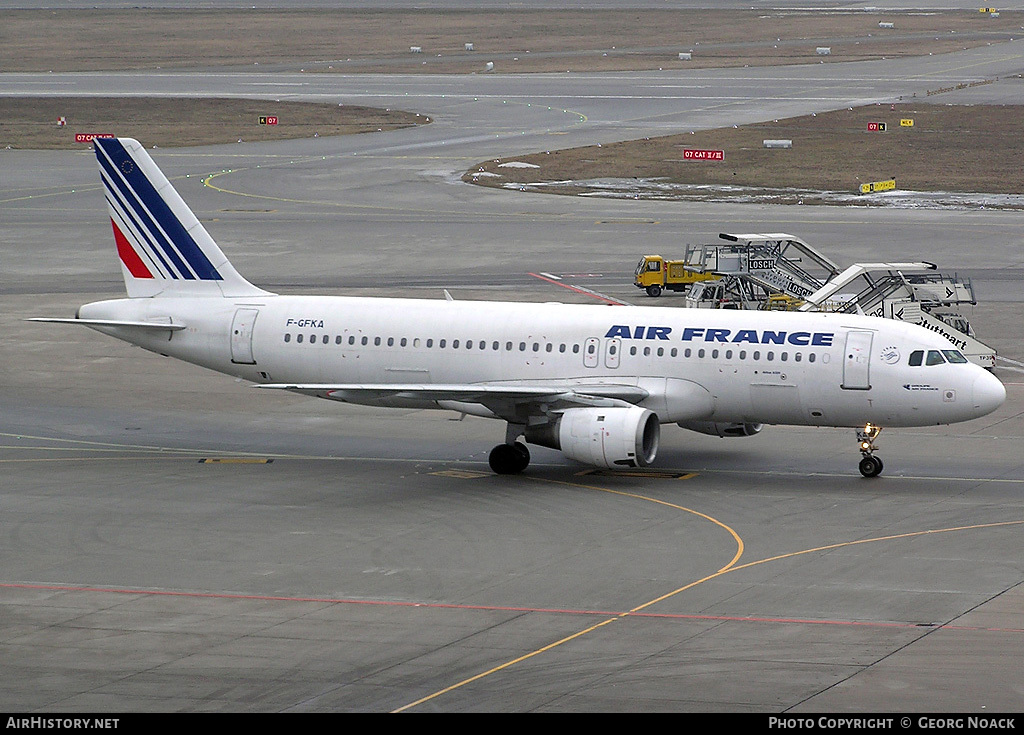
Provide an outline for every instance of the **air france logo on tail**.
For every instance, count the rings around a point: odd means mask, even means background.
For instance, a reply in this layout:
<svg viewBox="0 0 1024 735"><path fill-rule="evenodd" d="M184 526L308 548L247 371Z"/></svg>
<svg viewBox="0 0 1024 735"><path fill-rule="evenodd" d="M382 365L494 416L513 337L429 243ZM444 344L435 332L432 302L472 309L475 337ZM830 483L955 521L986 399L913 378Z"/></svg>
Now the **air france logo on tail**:
<svg viewBox="0 0 1024 735"><path fill-rule="evenodd" d="M735 330L723 328L705 328L685 327L678 340L688 342L698 341L703 342L768 344L788 344L798 346L832 346L835 334L831 332L786 331L745 329ZM665 326L641 326L613 325L604 336L626 339L670 340L673 328Z"/></svg>
<svg viewBox="0 0 1024 735"><path fill-rule="evenodd" d="M222 277L151 181L118 139L96 139L94 143L110 212L118 254L128 271L134 278L147 279L220 281Z"/></svg>

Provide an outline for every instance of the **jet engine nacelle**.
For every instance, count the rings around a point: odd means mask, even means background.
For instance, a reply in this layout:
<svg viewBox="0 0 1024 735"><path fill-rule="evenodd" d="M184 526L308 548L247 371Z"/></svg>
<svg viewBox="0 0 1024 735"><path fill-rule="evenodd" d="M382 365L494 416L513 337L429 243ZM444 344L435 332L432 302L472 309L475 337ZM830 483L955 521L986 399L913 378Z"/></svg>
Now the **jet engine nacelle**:
<svg viewBox="0 0 1024 735"><path fill-rule="evenodd" d="M687 421L677 423L682 428L705 434L722 437L739 437L752 436L760 432L762 428L762 424L730 422Z"/></svg>
<svg viewBox="0 0 1024 735"><path fill-rule="evenodd" d="M659 446L660 426L657 415L651 411L637 406L600 408L572 408L563 411L556 420L545 425L527 428L524 437L527 442L560 450L569 458L594 466L610 468L621 467L644 467L654 461Z"/></svg>

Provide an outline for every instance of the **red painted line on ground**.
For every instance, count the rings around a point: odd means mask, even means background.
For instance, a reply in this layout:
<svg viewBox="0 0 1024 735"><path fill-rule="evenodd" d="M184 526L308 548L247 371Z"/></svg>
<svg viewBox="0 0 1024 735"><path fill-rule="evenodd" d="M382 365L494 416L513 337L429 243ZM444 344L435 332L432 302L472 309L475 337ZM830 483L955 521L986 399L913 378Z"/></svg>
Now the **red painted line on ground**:
<svg viewBox="0 0 1024 735"><path fill-rule="evenodd" d="M442 609L539 613L629 618L629 617L718 622L736 622L895 628L926 628L1024 633L1024 629L1006 628L987 628L949 625L890 622L871 622L840 620L685 614L545 608L392 601L318 597L253 595L220 593L112 588L66 585L53 585L18 583L0 583L0 589L19 589L64 592L78 592L177 597L204 599L218 599L260 601L302 602L355 605L371 605L393 607L416 607Z"/></svg>
<svg viewBox="0 0 1024 735"><path fill-rule="evenodd" d="M625 303L620 301L597 293L588 289L578 287L555 280L546 277L535 273L530 272L528 275L555 285L565 288L569 290L601 300L611 304L620 305L625 305Z"/></svg>

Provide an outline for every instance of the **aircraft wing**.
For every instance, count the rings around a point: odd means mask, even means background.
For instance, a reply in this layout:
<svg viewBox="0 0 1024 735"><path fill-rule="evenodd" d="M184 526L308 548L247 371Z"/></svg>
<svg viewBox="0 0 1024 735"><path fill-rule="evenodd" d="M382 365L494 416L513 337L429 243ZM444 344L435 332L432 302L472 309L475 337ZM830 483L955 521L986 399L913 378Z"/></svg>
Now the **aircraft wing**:
<svg viewBox="0 0 1024 735"><path fill-rule="evenodd" d="M523 413L532 413L531 406L545 405L551 410L579 407L619 406L636 404L649 396L649 391L634 385L595 383L555 383L541 385L445 384L310 384L294 383L264 384L256 387L267 389L285 390L323 398L367 405L396 406L412 406L447 402L481 404L499 416L512 420Z"/></svg>

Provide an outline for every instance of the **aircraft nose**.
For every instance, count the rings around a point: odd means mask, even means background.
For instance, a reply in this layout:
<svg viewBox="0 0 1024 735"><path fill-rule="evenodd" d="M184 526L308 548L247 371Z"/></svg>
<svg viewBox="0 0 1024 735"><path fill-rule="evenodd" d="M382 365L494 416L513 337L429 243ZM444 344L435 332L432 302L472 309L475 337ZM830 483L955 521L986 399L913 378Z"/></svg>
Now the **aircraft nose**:
<svg viewBox="0 0 1024 735"><path fill-rule="evenodd" d="M972 384L973 406L979 411L978 416L983 416L992 412L1002 405L1006 397L1006 390L1000 380L987 371L982 369Z"/></svg>

